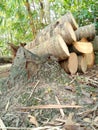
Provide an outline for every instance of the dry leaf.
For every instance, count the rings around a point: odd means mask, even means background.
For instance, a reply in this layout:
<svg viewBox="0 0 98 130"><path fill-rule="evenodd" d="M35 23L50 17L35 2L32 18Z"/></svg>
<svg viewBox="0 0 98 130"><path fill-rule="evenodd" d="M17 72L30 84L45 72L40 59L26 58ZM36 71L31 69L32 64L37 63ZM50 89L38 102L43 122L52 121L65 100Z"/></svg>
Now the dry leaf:
<svg viewBox="0 0 98 130"><path fill-rule="evenodd" d="M95 116L94 122L98 124L98 115L96 118Z"/></svg>
<svg viewBox="0 0 98 130"><path fill-rule="evenodd" d="M66 121L66 125L71 125L75 124L75 123L72 118L73 118L74 114L75 113L70 113Z"/></svg>
<svg viewBox="0 0 98 130"><path fill-rule="evenodd" d="M91 119L89 118L84 118L83 120L88 123L91 123Z"/></svg>
<svg viewBox="0 0 98 130"><path fill-rule="evenodd" d="M36 117L29 115L28 116L30 123L34 124L37 128L38 127L38 123L36 119Z"/></svg>

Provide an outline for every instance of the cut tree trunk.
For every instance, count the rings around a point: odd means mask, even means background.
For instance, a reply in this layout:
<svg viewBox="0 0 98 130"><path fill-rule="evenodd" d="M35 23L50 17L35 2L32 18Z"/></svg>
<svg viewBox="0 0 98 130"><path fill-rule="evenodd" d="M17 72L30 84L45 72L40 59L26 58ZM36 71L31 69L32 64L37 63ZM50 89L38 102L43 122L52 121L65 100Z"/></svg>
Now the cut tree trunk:
<svg viewBox="0 0 98 130"><path fill-rule="evenodd" d="M63 69L64 67L65 72L72 74L75 74L77 72L78 66L78 59L76 53L72 52L74 53L70 53L70 58L69 56L68 60L65 60L60 63L62 67Z"/></svg>
<svg viewBox="0 0 98 130"><path fill-rule="evenodd" d="M61 24L65 22L69 22L72 26L74 30L78 29L78 25L76 21L71 12L67 12L66 14L56 21L59 22Z"/></svg>
<svg viewBox="0 0 98 130"><path fill-rule="evenodd" d="M57 60L63 60L68 58L70 54L69 53L68 47L67 46L63 39L60 35L56 35L58 36L55 36L49 39L45 42L42 44L40 44L32 49L28 50L35 54L39 56L42 56L46 54L50 54L56 57L57 58L59 59Z"/></svg>
<svg viewBox="0 0 98 130"><path fill-rule="evenodd" d="M87 64L87 68L92 68L94 64L95 60L95 56L93 51L92 53L90 53L84 54L84 56L86 59Z"/></svg>
<svg viewBox="0 0 98 130"><path fill-rule="evenodd" d="M94 51L98 51L98 36L95 36L94 40L92 41L93 45Z"/></svg>
<svg viewBox="0 0 98 130"><path fill-rule="evenodd" d="M87 69L87 65L86 58L82 55L80 56L78 56L78 71L81 72L85 73Z"/></svg>
<svg viewBox="0 0 98 130"><path fill-rule="evenodd" d="M93 24L89 24L91 25L88 25L78 28L75 32L77 40L78 41L82 39L80 38L84 38L83 37L88 39L89 40L93 40L95 36L96 32L95 29L95 25Z"/></svg>
<svg viewBox="0 0 98 130"><path fill-rule="evenodd" d="M63 38L66 43L66 44L70 45L71 44L75 41L76 41L75 31L74 33L72 26L71 27L70 23L67 23L67 22L63 24L59 24L58 26L50 28L48 28L52 26L49 26L41 31L42 32L38 34L34 41L26 45L25 48L29 50L32 48L33 50L34 47L40 45L38 44L43 44L43 42L44 42L51 38L52 37L57 35L60 34Z"/></svg>
<svg viewBox="0 0 98 130"><path fill-rule="evenodd" d="M34 41L28 44L28 46L27 44L25 48L28 49L30 49L32 46L32 48L37 45L44 42L45 41L49 38L56 34L60 33L65 40L66 37L66 30L68 34L67 33L68 38L70 36L70 41L69 41L66 39L66 41L65 41L67 44L71 44L73 42L71 41L76 41L75 31L74 33L73 28L76 29L78 28L78 26L72 14L70 12L68 13L67 13L63 16L57 20L53 23L52 23L38 33ZM70 23L66 25L65 23ZM68 43L66 42L67 41L68 41ZM69 33L69 36L68 35Z"/></svg>
<svg viewBox="0 0 98 130"><path fill-rule="evenodd" d="M77 53L91 53L93 50L93 46L91 42L74 42L73 45L73 50Z"/></svg>

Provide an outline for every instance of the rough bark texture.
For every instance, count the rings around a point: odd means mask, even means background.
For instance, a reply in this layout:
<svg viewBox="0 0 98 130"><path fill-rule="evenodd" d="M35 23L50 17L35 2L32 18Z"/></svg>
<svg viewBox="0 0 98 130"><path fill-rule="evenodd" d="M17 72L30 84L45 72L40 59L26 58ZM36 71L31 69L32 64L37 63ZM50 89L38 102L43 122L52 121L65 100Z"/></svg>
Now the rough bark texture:
<svg viewBox="0 0 98 130"><path fill-rule="evenodd" d="M74 53L70 53L70 58L69 56L68 60L65 60L60 63L63 68L64 68L65 72L72 74L75 74L77 72L78 66L78 59L76 53L72 52Z"/></svg>
<svg viewBox="0 0 98 130"><path fill-rule="evenodd" d="M95 36L94 40L92 41L93 45L94 51L98 51L98 36Z"/></svg>
<svg viewBox="0 0 98 130"><path fill-rule="evenodd" d="M76 21L71 12L67 12L66 14L56 21L61 23L68 22L72 25L72 26L74 30L78 29L78 25Z"/></svg>
<svg viewBox="0 0 98 130"><path fill-rule="evenodd" d="M89 24L91 25L82 26L84 27L79 27L75 32L77 40L77 41L80 40L82 39L80 38L87 38L89 40L93 40L95 36L96 32L95 29L95 25L93 24Z"/></svg>
<svg viewBox="0 0 98 130"><path fill-rule="evenodd" d="M70 45L71 44L75 41L76 41L75 31L74 33L72 26L71 27L70 23L65 23L63 24L59 24L52 27L50 25L48 26L39 33L33 42L26 45L25 48L29 50L29 49L34 48L34 47L40 45L38 44L43 44L43 42L44 42L48 39L59 34L61 35L66 43L66 44Z"/></svg>
<svg viewBox="0 0 98 130"><path fill-rule="evenodd" d="M91 53L93 51L93 47L91 42L74 42L73 46L73 50L77 53Z"/></svg>
<svg viewBox="0 0 98 130"><path fill-rule="evenodd" d="M95 60L95 56L93 51L92 53L84 54L84 56L86 59L87 64L87 68L92 68L94 64Z"/></svg>
<svg viewBox="0 0 98 130"><path fill-rule="evenodd" d="M63 38L67 40L64 41L68 44L70 44L74 41L76 41L75 31L74 33L73 29L74 28L77 29L78 26L74 18L71 13L66 13L66 14L57 20L53 23L52 23L38 33L34 41L28 44L28 46L27 44L25 48L28 49L30 49L32 46L32 48L37 45L44 42L45 41L49 38L53 36L54 35L58 34L62 35ZM70 24L65 24L68 23ZM69 37L68 39L66 38ZM67 30L67 34L66 32ZM73 25L73 28L72 27Z"/></svg>
<svg viewBox="0 0 98 130"><path fill-rule="evenodd" d="M63 60L68 58L70 54L69 55L69 51L68 48L66 44L60 35L56 35L58 36L55 36L47 40L47 41L42 44L40 44L32 49L30 49L31 52L37 54L38 56L42 56L46 54L50 54L54 56L60 60Z"/></svg>
<svg viewBox="0 0 98 130"><path fill-rule="evenodd" d="M85 73L87 69L87 65L86 58L82 55L80 56L78 56L78 71L81 72Z"/></svg>

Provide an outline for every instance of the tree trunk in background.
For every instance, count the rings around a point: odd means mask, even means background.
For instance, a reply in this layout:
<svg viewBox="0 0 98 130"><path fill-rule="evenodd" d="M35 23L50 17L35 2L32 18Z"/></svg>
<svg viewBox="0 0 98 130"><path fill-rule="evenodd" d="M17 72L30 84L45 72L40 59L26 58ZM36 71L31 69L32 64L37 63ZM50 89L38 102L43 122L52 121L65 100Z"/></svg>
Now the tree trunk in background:
<svg viewBox="0 0 98 130"><path fill-rule="evenodd" d="M44 10L45 14L45 18L46 24L50 24L51 20L50 15L50 1L49 0L45 0L45 6Z"/></svg>
<svg viewBox="0 0 98 130"><path fill-rule="evenodd" d="M46 19L43 17L45 17L44 6L44 1L43 0L39 0L40 6L40 23L45 23L42 21Z"/></svg>
<svg viewBox="0 0 98 130"><path fill-rule="evenodd" d="M35 47L29 50L30 51L35 54L39 56L42 56L46 54L50 54L56 57L60 60L63 60L68 58L70 54L69 55L69 51L68 48L66 44L60 35L56 35L58 36L55 36L49 39L43 43L38 45L38 46Z"/></svg>
<svg viewBox="0 0 98 130"><path fill-rule="evenodd" d="M87 65L86 58L82 55L80 56L78 56L78 71L81 72L85 73L87 69Z"/></svg>
<svg viewBox="0 0 98 130"><path fill-rule="evenodd" d="M93 40L95 36L96 32L95 29L95 25L93 24L89 24L91 25L82 26L84 27L79 27L75 32L77 40L77 41L80 40L82 39L80 38L87 38L89 40Z"/></svg>
<svg viewBox="0 0 98 130"><path fill-rule="evenodd" d="M66 72L71 74L75 74L77 72L78 66L78 59L76 53L72 52L74 53L70 53L70 55L68 59L69 60L65 60L60 63L62 67L65 71Z"/></svg>

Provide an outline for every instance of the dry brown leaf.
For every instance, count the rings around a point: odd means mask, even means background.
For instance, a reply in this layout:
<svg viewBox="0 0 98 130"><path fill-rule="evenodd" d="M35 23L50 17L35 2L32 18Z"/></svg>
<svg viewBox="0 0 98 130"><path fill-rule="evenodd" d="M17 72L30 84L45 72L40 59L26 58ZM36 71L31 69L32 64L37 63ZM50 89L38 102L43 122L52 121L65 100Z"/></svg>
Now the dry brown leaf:
<svg viewBox="0 0 98 130"><path fill-rule="evenodd" d="M28 116L30 123L34 124L37 128L39 126L37 121L36 118L36 117L29 115Z"/></svg>

